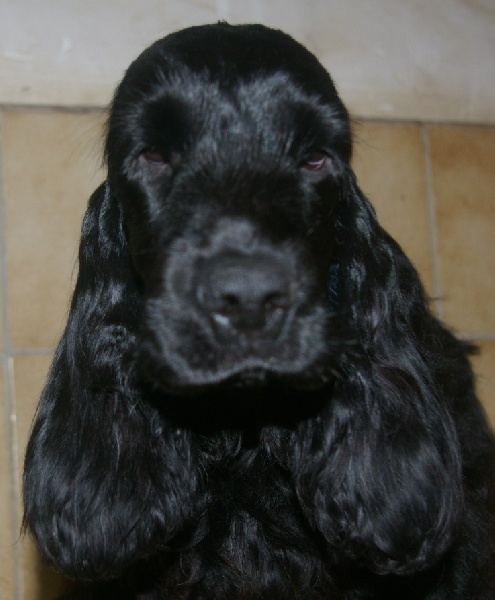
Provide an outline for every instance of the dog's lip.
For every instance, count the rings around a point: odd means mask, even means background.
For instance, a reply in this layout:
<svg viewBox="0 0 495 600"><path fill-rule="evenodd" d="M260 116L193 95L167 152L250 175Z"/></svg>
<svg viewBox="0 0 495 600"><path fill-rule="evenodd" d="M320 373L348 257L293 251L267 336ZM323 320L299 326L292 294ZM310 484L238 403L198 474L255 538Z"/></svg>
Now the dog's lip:
<svg viewBox="0 0 495 600"><path fill-rule="evenodd" d="M210 391L215 388L232 391L265 388L272 386L298 391L303 391L307 392L318 391L330 385L333 380L333 376L319 372L295 371L279 369L272 369L256 365L227 371L208 374L204 373L199 376L188 378L175 377L171 379L166 377L163 382L158 381L157 385L167 393L175 395L184 395L199 394L206 391Z"/></svg>

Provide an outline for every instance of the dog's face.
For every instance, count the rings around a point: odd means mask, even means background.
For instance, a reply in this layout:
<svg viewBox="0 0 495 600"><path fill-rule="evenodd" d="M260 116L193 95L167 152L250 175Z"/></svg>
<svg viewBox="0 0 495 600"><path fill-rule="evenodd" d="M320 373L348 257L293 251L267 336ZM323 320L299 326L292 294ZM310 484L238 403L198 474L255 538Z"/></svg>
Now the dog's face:
<svg viewBox="0 0 495 600"><path fill-rule="evenodd" d="M252 27L247 41L236 27L218 26L218 30L186 30L155 44L132 65L117 92L110 117L107 147L110 181L122 203L122 211L134 265L144 286L143 323L140 357L148 376L162 387L177 390L196 389L225 382L263 383L275 377L297 386L319 386L325 381L330 331L329 272L332 264L340 182L349 159L350 139L347 115L326 72L309 52L284 34Z"/></svg>

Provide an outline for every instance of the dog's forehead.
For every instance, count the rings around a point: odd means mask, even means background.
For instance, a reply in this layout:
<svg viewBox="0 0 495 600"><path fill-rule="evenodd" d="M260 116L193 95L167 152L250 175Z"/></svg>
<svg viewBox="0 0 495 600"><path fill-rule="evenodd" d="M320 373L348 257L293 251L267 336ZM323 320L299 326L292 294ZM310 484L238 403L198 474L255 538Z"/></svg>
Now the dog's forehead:
<svg viewBox="0 0 495 600"><path fill-rule="evenodd" d="M280 118L283 110L287 114L297 107L305 106L307 112L311 108L316 117L320 107L324 111L325 103L319 95L308 93L296 83L288 73L269 73L259 74L255 77L238 78L232 79L219 74L213 78L209 72L193 73L187 68L183 68L178 72L168 72L166 83L162 82L160 89L150 102L151 105L168 109L174 105L189 109L189 114L196 120L221 121L225 126L231 118L240 123L246 121L250 123L253 116L264 117L269 121L276 116Z"/></svg>
<svg viewBox="0 0 495 600"><path fill-rule="evenodd" d="M269 78L275 75L284 76L292 81L302 90L311 95L317 95L332 103L342 105L332 79L314 55L284 32L259 25L243 25L233 26L223 23L192 27L171 34L157 41L138 57L128 70L124 80L127 86L138 88L143 85L144 81L163 83L182 76L187 71L216 84L232 88L238 83L247 80Z"/></svg>
<svg viewBox="0 0 495 600"><path fill-rule="evenodd" d="M116 148L138 149L145 147L159 148L176 146L179 153L184 145L192 145L205 136L226 142L231 137L235 146L243 139L253 147L266 148L268 154L284 152L294 145L294 138L289 145L284 133L307 131L307 146L311 141L315 146L341 148L341 156L347 160L350 154L349 116L337 93L331 78L313 54L285 33L259 25L232 26L224 24L188 28L172 34L154 43L132 63L117 90L110 111L107 144L107 156L116 154Z"/></svg>
<svg viewBox="0 0 495 600"><path fill-rule="evenodd" d="M215 26L208 26L186 29L163 39L158 45L188 65L190 69L200 72L208 71L215 76L227 78L231 76L238 78L257 76L263 73L285 72L305 80L307 84L313 79L317 79L319 84L328 79L328 75L317 60L308 50L285 33L265 27L252 25L244 26L231 26L219 24Z"/></svg>

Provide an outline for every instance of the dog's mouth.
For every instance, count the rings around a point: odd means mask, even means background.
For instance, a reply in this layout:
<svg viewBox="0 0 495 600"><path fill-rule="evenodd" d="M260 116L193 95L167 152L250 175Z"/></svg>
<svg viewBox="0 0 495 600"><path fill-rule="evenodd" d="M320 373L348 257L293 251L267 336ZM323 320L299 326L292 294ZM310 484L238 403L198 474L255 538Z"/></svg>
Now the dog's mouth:
<svg viewBox="0 0 495 600"><path fill-rule="evenodd" d="M155 353L151 353L145 349L141 355L141 373L157 389L168 395L177 396L203 395L215 390L220 393L227 392L236 393L247 391L277 390L284 393L290 390L296 392L306 392L318 391L331 385L335 376L329 369L329 361L323 360L313 363L302 360L282 361L275 358L263 359L251 356L228 363L215 363L208 367L192 364L180 356L167 356L168 360L160 360Z"/></svg>
<svg viewBox="0 0 495 600"><path fill-rule="evenodd" d="M330 385L334 378L333 374L329 371L325 372L321 369L315 369L309 372L294 373L288 372L275 372L261 368L249 368L235 373L227 377L223 381L223 386L235 389L249 389L277 387L303 392L317 391Z"/></svg>
<svg viewBox="0 0 495 600"><path fill-rule="evenodd" d="M151 395L158 410L166 409L167 418L177 425L204 435L211 435L222 431L255 432L259 435L263 428L274 426L292 429L307 419L314 417L328 401L335 379L331 377L317 380L293 380L282 378L261 369L250 369L238 373L222 380L202 384L180 383L171 386L169 381L155 387L155 393Z"/></svg>
<svg viewBox="0 0 495 600"><path fill-rule="evenodd" d="M284 335L274 338L258 336L250 339L239 336L220 342L209 335L192 320L179 322L169 319L158 322L152 321L140 346L139 356L141 371L146 379L168 394L197 394L218 387L233 390L266 388L274 384L296 390L312 391L326 387L333 378L329 370L333 360L329 353L329 346L326 342L328 334L326 316L321 308L317 308L312 313L288 323Z"/></svg>
<svg viewBox="0 0 495 600"><path fill-rule="evenodd" d="M252 369L247 369L233 376L226 381L234 388L238 388L242 389L247 388L257 388L266 386L273 378L272 374L261 368L250 368Z"/></svg>

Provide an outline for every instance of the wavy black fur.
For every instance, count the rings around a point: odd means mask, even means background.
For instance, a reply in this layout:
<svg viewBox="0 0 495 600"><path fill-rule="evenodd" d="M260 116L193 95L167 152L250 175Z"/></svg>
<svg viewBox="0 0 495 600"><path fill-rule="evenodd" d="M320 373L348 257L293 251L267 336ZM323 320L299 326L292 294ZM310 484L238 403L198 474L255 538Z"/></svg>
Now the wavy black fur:
<svg viewBox="0 0 495 600"><path fill-rule="evenodd" d="M78 278L68 319L39 406L26 456L24 482L25 522L49 563L80 584L72 597L147 600L198 599L493 600L493 512L494 442L474 392L467 345L450 334L432 315L416 271L395 242L380 227L349 166L351 147L348 116L328 75L313 56L285 34L262 27L217 25L186 29L156 42L131 65L116 93L110 112L106 149L108 180L93 194L83 223Z"/></svg>

